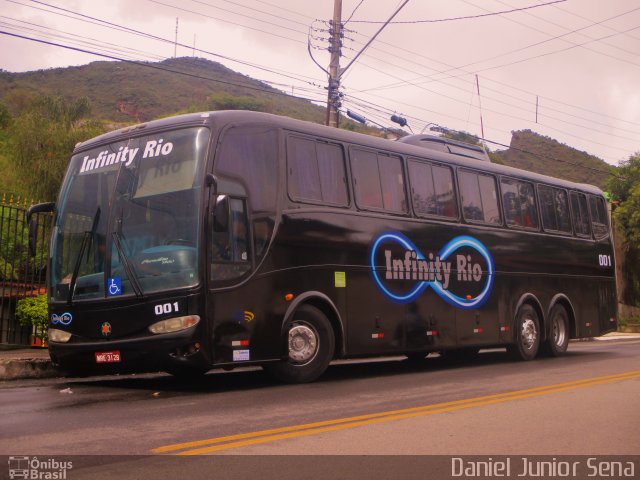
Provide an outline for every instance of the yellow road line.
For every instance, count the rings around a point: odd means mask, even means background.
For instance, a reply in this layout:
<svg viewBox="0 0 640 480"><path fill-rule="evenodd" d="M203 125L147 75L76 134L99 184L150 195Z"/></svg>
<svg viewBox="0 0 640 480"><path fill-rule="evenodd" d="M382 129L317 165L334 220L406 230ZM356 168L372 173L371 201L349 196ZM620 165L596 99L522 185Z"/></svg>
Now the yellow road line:
<svg viewBox="0 0 640 480"><path fill-rule="evenodd" d="M527 389L423 406L344 418L278 428L214 438L163 446L153 449L152 452L157 453L179 452L178 455L196 455L285 439L311 435L385 422L398 420L494 404L581 388L601 384L636 378L640 378L640 371L632 371L623 373L566 382Z"/></svg>

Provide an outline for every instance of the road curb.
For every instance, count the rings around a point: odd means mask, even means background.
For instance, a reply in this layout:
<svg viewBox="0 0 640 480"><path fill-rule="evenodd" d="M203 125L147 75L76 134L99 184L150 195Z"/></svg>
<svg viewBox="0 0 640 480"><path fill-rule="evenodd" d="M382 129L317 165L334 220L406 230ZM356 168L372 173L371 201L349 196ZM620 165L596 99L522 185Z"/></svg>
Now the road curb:
<svg viewBox="0 0 640 480"><path fill-rule="evenodd" d="M33 359L20 359L0 360L0 381L7 380L29 379L48 378L59 376L59 374L53 366L50 359L35 358Z"/></svg>

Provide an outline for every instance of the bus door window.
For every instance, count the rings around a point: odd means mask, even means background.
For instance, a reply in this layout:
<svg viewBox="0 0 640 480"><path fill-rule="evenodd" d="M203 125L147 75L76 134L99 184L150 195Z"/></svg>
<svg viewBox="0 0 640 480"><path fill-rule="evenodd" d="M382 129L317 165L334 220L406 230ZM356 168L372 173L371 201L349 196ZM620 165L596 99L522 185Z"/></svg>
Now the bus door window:
<svg viewBox="0 0 640 480"><path fill-rule="evenodd" d="M249 228L246 205L246 200L220 195L217 199L213 217L213 223L211 235L212 241L212 276L214 280L222 280L236 278L249 271L251 265Z"/></svg>

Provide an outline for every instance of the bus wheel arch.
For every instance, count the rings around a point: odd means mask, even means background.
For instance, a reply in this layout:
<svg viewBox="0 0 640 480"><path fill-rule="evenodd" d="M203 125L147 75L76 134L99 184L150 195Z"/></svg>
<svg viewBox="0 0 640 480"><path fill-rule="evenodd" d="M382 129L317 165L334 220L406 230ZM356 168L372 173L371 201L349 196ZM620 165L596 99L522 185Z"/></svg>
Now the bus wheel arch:
<svg viewBox="0 0 640 480"><path fill-rule="evenodd" d="M541 306L537 298L530 294L528 295L523 295L517 305L514 317L514 332L513 343L507 346L507 351L514 359L527 361L532 360L536 357L541 343L544 330L544 318Z"/></svg>

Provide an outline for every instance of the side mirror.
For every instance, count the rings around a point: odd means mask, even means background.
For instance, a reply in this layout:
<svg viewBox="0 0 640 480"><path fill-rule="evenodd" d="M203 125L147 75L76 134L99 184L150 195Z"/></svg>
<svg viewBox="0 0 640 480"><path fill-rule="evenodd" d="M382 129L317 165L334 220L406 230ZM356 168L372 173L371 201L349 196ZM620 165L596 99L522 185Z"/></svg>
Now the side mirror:
<svg viewBox="0 0 640 480"><path fill-rule="evenodd" d="M54 211L56 203L50 202L33 205L27 210L26 218L29 225L28 238L28 248L30 256L35 256L36 252L37 235L38 221L32 216L37 213L49 213Z"/></svg>
<svg viewBox="0 0 640 480"><path fill-rule="evenodd" d="M229 229L230 205L228 196L224 195L221 195L216 198L216 202L213 214L214 215L213 222L213 232L223 233L228 231Z"/></svg>
<svg viewBox="0 0 640 480"><path fill-rule="evenodd" d="M33 214L38 213L49 213L54 211L55 207L55 202L44 202L46 203L41 203L33 205L27 210L27 222L30 222Z"/></svg>

